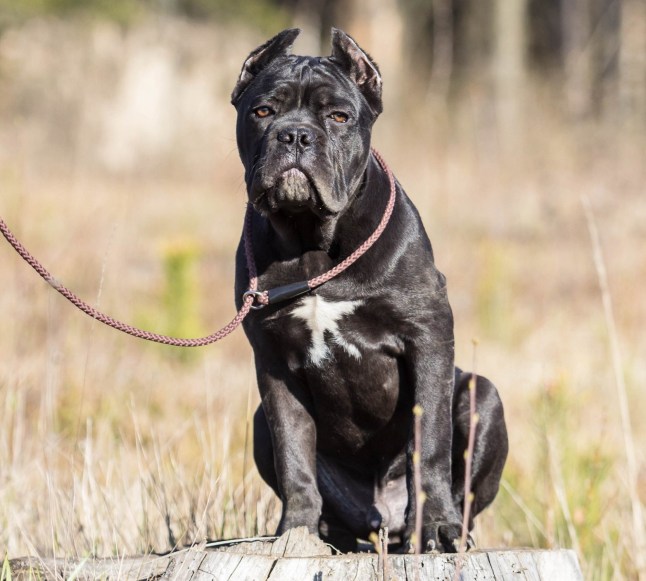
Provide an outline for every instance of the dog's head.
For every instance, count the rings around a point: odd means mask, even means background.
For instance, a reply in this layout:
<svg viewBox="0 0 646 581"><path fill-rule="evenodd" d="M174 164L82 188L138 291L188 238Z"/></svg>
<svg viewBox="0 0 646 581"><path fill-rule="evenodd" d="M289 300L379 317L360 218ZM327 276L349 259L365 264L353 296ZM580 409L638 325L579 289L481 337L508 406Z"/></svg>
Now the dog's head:
<svg viewBox="0 0 646 581"><path fill-rule="evenodd" d="M290 49L300 30L290 29L282 32L252 52L245 62L231 99L238 112L237 139L250 201L259 212L267 216L293 216L304 213L313 214L317 219L325 220L340 214L360 185L369 154L371 127L382 109L380 73L376 65L351 37L336 28L332 33L332 54L328 58L290 55Z"/></svg>

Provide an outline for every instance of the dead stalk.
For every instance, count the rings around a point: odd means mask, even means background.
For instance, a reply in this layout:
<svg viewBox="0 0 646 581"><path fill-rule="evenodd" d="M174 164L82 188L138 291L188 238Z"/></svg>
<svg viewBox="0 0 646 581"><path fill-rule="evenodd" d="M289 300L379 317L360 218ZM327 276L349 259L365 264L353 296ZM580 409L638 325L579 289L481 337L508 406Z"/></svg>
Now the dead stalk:
<svg viewBox="0 0 646 581"><path fill-rule="evenodd" d="M471 490L472 482L472 468L475 443L476 429L479 418L476 408L476 387L477 383L476 366L477 339L473 339L473 349L472 374L468 384L469 394L469 415L470 413L468 444L464 455L465 461L464 500L462 531L458 549L458 553L462 554L466 551L470 517L474 496ZM459 557L456 563L456 567L454 579L456 580L460 578L463 564L463 559Z"/></svg>
<svg viewBox="0 0 646 581"><path fill-rule="evenodd" d="M377 570L380 577L380 581L388 581L389 578L387 556L388 558L388 546L389 540L388 531L388 527L384 527L379 530L378 536L373 532L371 535L371 539L378 554L378 559Z"/></svg>
<svg viewBox="0 0 646 581"><path fill-rule="evenodd" d="M377 568L378 574L383 571L383 531L381 528L378 533L372 532L371 531L369 540L373 543L378 556ZM384 581L383 575L381 581Z"/></svg>
<svg viewBox="0 0 646 581"><path fill-rule="evenodd" d="M242 488L243 500L242 504L243 518L243 535L247 537L250 533L247 529L248 522L247 505L247 474L248 454L252 421L251 406L252 390L250 382L248 387L246 409L246 416L244 440L243 451L242 476Z"/></svg>
<svg viewBox="0 0 646 581"><path fill-rule="evenodd" d="M594 263L599 284L609 338L615 384L620 413L626 460L626 475L632 512L632 525L635 544L633 552L639 581L646 581L646 535L642 507L638 492L638 465L631 422L627 392L622 366L622 360L611 294L609 288L607 273L598 229L589 197L583 192L580 197L585 215L592 247Z"/></svg>
<svg viewBox="0 0 646 581"><path fill-rule="evenodd" d="M580 558L583 570L585 571L586 565L581 548L578 536L567 498L566 489L561 468L562 463L553 437L548 436L547 441L549 464L550 473L554 491L567 527L568 532L573 548Z"/></svg>

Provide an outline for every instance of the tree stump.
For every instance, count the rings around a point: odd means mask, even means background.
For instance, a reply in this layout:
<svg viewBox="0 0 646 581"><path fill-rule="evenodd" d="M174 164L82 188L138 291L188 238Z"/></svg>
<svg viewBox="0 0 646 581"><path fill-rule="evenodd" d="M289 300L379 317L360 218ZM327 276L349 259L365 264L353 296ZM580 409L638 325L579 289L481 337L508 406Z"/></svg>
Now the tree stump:
<svg viewBox="0 0 646 581"><path fill-rule="evenodd" d="M251 540L236 541L225 545L218 543L190 548L162 556L149 555L141 557L73 560L57 559L22 558L10 561L12 579L73 579L77 580L114 579L133 581L160 580L187 581L416 581L488 580L519 581L578 581L583 579L575 553L570 550L547 550L519 549L483 551L475 550L463 554L387 555L384 559L380 555L367 553L334 555L332 549L318 538L309 534L304 527L289 531L275 541Z"/></svg>

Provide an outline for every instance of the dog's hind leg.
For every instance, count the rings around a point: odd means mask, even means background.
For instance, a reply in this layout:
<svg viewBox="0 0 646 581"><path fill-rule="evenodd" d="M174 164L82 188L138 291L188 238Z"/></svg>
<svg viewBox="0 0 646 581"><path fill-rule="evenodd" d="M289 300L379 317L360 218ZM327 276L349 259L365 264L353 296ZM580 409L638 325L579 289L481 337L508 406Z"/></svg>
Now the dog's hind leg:
<svg viewBox="0 0 646 581"><path fill-rule="evenodd" d="M326 541L342 552L357 552L357 538L368 539L370 531L369 516L374 496L374 488L372 475L360 474L319 453L317 457L317 481L319 489L324 501L323 506L323 512L319 529L321 537Z"/></svg>
<svg viewBox="0 0 646 581"><path fill-rule="evenodd" d="M324 501L319 527L319 533L322 540L330 545L340 552L345 553L357 552L358 545L357 540L357 535L353 533L337 515L332 507L331 507Z"/></svg>
<svg viewBox="0 0 646 581"><path fill-rule="evenodd" d="M487 379L481 376L476 376L476 412L479 418L476 428L474 452L472 462L472 472L471 491L474 495L468 526L470 531L473 527L473 518L493 501L498 491L502 472L508 452L508 442L502 402L494 385ZM465 453L467 449L470 421L470 400L469 383L473 375L456 368L456 376L453 409L453 417L454 427L452 449L452 492L455 505L462 515L464 503Z"/></svg>

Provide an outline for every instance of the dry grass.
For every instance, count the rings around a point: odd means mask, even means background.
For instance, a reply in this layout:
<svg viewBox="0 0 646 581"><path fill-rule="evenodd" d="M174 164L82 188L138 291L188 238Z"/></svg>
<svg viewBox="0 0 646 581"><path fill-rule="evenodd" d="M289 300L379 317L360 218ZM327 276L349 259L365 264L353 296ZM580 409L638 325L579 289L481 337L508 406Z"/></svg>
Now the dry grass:
<svg viewBox="0 0 646 581"><path fill-rule="evenodd" d="M387 106L384 118L378 122L374 141L417 204L434 244L437 262L447 276L455 315L458 361L468 367L473 337L479 338L478 370L498 385L505 403L511 438L511 454L498 500L480 517L476 536L480 546L576 546L588 579L636 579L630 485L627 481L624 438L614 383L613 365L593 255L578 194L587 192L596 216L604 252L636 448L636 495L645 498L644 427L638 420L646 411L646 334L644 227L646 216L644 138L627 126L573 123L548 101L526 102L526 115L512 138L500 136L485 102L475 94L455 109ZM4 246L0 245L2 291L0 298L0 555L118 555L164 550L196 540L273 532L278 506L253 469L246 424L257 401L252 357L242 332L186 358L174 349L140 343L88 320L61 299ZM79 160L43 170L46 154L30 145L38 140L21 123L3 124L0 154L0 212L24 242L67 285L121 319L162 331L179 327L172 317L193 321L182 332L209 332L231 318L233 262L244 206L242 173L235 150L233 119L229 115L206 143L214 153L205 167L203 151L178 150L172 167L161 165L115 177ZM190 293L190 304L168 318L175 292ZM181 272L167 266L179 254Z"/></svg>

